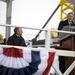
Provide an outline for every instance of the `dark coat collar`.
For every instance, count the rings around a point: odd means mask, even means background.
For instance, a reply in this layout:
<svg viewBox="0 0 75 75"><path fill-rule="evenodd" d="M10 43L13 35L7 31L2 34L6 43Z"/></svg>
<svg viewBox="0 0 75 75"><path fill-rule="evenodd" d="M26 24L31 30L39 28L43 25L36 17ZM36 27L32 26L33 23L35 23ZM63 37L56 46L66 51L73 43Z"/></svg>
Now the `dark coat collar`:
<svg viewBox="0 0 75 75"><path fill-rule="evenodd" d="M15 37L20 38L21 36L20 37L15 34L12 35Z"/></svg>

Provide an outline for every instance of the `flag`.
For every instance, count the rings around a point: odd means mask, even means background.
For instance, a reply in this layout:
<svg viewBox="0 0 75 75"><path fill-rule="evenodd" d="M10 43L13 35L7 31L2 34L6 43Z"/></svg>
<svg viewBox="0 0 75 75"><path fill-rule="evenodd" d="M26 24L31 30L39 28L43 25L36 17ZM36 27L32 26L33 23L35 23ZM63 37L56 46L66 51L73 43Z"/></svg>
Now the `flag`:
<svg viewBox="0 0 75 75"><path fill-rule="evenodd" d="M55 52L40 51L35 51L30 49L24 48L23 49L12 47L5 48L1 47L0 50L0 75L48 75L49 72L53 62L55 54Z"/></svg>

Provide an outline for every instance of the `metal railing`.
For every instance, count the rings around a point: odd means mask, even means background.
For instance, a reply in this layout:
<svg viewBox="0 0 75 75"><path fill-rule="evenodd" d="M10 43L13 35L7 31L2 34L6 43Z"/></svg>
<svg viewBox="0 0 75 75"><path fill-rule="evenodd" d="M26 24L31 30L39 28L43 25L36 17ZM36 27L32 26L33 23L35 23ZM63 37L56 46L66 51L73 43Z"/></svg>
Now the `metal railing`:
<svg viewBox="0 0 75 75"><path fill-rule="evenodd" d="M54 48L50 48L50 40L51 42L50 36L50 32L58 32L62 33L75 34L75 32L65 31L55 30L51 30L47 29L49 30L46 29L34 28L32 28L21 26L16 25L18 26L15 25L10 25L6 24L5 26L5 24L1 24L0 26L11 27L21 27L25 29L39 30L45 31L46 32L45 39L45 48L32 48L32 44L31 43L31 47L27 47L32 49L35 50L41 50L46 51L50 52L48 51L52 52L51 51L56 53L56 56L66 56L75 57L75 51L71 51L61 50L55 50ZM62 74L58 67L55 65L55 60L52 66L58 74L59 75L68 75L75 67L75 61L71 64L69 68L66 70L64 74ZM11 47L13 46L4 45L0 45L0 47ZM23 48L25 47L14 46L14 47ZM49 73L49 75L50 75L50 74Z"/></svg>

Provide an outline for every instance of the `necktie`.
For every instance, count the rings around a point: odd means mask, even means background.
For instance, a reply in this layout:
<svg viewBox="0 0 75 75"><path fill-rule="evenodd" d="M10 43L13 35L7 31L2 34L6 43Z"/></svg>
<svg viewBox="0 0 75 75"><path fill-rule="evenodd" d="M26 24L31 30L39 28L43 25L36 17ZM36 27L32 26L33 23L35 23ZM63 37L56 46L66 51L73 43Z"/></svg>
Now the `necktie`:
<svg viewBox="0 0 75 75"><path fill-rule="evenodd" d="M72 22L69 22L70 30L71 32L72 30L71 25L72 27Z"/></svg>
<svg viewBox="0 0 75 75"><path fill-rule="evenodd" d="M72 22L69 22L70 27L72 24Z"/></svg>

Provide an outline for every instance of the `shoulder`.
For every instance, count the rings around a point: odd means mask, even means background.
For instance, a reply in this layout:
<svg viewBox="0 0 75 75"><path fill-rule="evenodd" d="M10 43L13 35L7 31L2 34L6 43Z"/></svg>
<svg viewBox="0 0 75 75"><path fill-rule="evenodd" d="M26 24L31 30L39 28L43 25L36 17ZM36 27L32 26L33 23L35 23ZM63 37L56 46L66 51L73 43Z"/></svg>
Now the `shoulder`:
<svg viewBox="0 0 75 75"><path fill-rule="evenodd" d="M63 21L59 22L61 23L64 23L69 21L65 20Z"/></svg>
<svg viewBox="0 0 75 75"><path fill-rule="evenodd" d="M66 24L67 26L67 20L63 20L65 21L62 21L59 23L58 30L61 30Z"/></svg>
<svg viewBox="0 0 75 75"><path fill-rule="evenodd" d="M7 39L9 40L14 38L14 36L11 36Z"/></svg>
<svg viewBox="0 0 75 75"><path fill-rule="evenodd" d="M24 39L21 35L21 40L25 41L24 40Z"/></svg>
<svg viewBox="0 0 75 75"><path fill-rule="evenodd" d="M61 21L59 24L59 26L64 26L68 25L68 20L63 20L65 21Z"/></svg>

